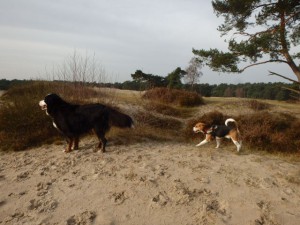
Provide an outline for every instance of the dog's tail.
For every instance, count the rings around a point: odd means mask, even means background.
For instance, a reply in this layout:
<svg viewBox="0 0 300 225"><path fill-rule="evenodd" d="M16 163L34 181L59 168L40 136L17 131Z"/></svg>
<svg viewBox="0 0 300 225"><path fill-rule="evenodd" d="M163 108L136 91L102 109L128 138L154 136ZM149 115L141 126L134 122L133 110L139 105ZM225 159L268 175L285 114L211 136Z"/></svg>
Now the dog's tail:
<svg viewBox="0 0 300 225"><path fill-rule="evenodd" d="M114 109L110 108L109 109L109 122L111 126L114 126L122 128L132 128L134 127L134 123L131 117Z"/></svg>
<svg viewBox="0 0 300 225"><path fill-rule="evenodd" d="M225 121L225 125L228 126L228 122L229 123L233 122L234 123L237 130L238 130L238 123L232 118L230 118Z"/></svg>

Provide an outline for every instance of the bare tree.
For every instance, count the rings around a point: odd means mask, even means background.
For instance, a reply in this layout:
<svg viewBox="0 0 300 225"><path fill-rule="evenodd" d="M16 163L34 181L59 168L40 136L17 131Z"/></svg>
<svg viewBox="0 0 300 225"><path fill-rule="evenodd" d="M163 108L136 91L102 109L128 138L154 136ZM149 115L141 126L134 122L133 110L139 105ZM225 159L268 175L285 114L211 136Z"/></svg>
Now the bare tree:
<svg viewBox="0 0 300 225"><path fill-rule="evenodd" d="M105 82L106 77L104 69L101 64L97 62L95 54L91 55L91 56L87 53L83 56L75 50L71 56L67 57L65 61L63 62L61 66L58 66L56 71L54 75L56 79L64 81L71 81L76 85L80 84L80 85L88 83L101 82Z"/></svg>
<svg viewBox="0 0 300 225"><path fill-rule="evenodd" d="M49 80L64 82L65 85L73 85L74 91L74 96L84 95L86 88L91 86L96 83L105 83L107 78L105 71L102 65L96 60L95 54L91 55L87 54L83 55L79 53L75 50L72 55L68 56L63 62L63 63L57 66L53 66L52 71L46 71L47 76Z"/></svg>
<svg viewBox="0 0 300 225"><path fill-rule="evenodd" d="M193 57L189 62L189 64L187 68L185 69L186 73L185 77L184 75L184 80L186 83L191 85L192 91L194 88L194 83L195 85L198 81L199 82L200 77L204 74L201 72L202 66L201 62L195 57Z"/></svg>

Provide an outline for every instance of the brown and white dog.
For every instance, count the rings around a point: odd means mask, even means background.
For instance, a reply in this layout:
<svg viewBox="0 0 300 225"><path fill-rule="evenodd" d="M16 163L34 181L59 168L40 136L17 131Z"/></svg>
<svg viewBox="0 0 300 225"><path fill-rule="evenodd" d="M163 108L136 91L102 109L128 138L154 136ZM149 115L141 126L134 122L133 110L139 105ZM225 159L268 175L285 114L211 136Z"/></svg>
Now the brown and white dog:
<svg viewBox="0 0 300 225"><path fill-rule="evenodd" d="M225 121L225 125L213 125L211 126L206 124L202 122L197 123L193 128L194 133L198 133L200 132L205 134L206 135L205 139L195 146L201 146L207 143L213 139L214 138L216 138L217 146L215 147L219 149L221 141L224 137L229 138L231 139L236 146L238 152L240 151L242 144L241 136L238 127L237 123L234 119L230 118ZM234 126L227 125L231 122L232 122L236 125Z"/></svg>

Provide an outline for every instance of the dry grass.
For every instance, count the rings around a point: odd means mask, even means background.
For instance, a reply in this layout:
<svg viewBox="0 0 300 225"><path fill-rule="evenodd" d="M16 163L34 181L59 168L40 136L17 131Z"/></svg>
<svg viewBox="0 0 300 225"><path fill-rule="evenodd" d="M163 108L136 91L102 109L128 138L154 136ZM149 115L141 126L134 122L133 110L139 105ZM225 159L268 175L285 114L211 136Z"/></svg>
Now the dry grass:
<svg viewBox="0 0 300 225"><path fill-rule="evenodd" d="M15 87L9 90L1 99L3 104L0 108L0 134L1 150L9 149L20 150L47 143L53 143L63 139L52 125L51 119L40 110L38 103L46 94L54 92L59 94L68 101L77 103L98 102L111 105L113 107L118 107L124 112L133 117L135 124L135 129L119 129L113 128L108 134L109 142L116 144L127 144L152 140L159 141L183 141L197 143L196 139L203 138L200 134L194 134L192 128L198 121L205 121L210 124L223 124L227 118L232 117L237 120L243 137L244 149L251 151L255 149L269 151L267 152L294 153L300 151L300 121L297 117L299 106L288 103L278 103L274 101L262 101L258 102L235 98L206 98L206 104L196 107L188 107L178 106L173 100L168 103L163 99L157 98L153 100L145 99L140 92L121 91L112 89L98 89L85 86L80 92L76 91L75 86L69 83L41 82L33 82L33 83Z"/></svg>
<svg viewBox="0 0 300 225"><path fill-rule="evenodd" d="M98 93L92 89L87 87L85 88L79 88L73 85L60 82L59 83L53 82L33 82L16 86L8 90L2 97L2 104L0 110L0 141L2 150L23 150L30 147L40 145L46 143L51 143L59 138L59 135L55 128L53 128L51 120L45 113L40 110L38 103L45 96L50 93L58 93L66 99L79 103L86 102L87 99L94 98Z"/></svg>
<svg viewBox="0 0 300 225"><path fill-rule="evenodd" d="M242 135L243 143L245 145L252 149L261 150L266 150L270 152L281 152L288 153L300 151L300 121L295 117L291 115L282 113L277 114L266 112L256 112L249 114L241 115L235 118L239 125L239 129ZM216 124L223 124L226 119L231 117L230 115L226 115L218 111L215 111L205 114L200 117L189 120L185 129L184 134L187 140L193 140L198 137L199 139L199 134L192 135L192 128L198 121L205 121L206 123L211 125Z"/></svg>
<svg viewBox="0 0 300 225"><path fill-rule="evenodd" d="M254 114L244 115L239 117L240 125L242 131L244 142L248 144L250 147L262 150L286 152L296 152L300 151L300 121L295 117L289 114L281 113L277 114L266 112L259 112Z"/></svg>
<svg viewBox="0 0 300 225"><path fill-rule="evenodd" d="M259 111L266 110L270 109L271 105L267 103L255 100L250 100L245 102L248 104L249 108L255 111Z"/></svg>
<svg viewBox="0 0 300 225"><path fill-rule="evenodd" d="M204 104L203 98L200 95L195 92L190 92L182 90L163 88L156 88L146 91L146 92L143 96L143 98L164 103L177 105L181 106L190 107L198 106Z"/></svg>
<svg viewBox="0 0 300 225"><path fill-rule="evenodd" d="M233 98L211 97L207 97L205 98L204 99L206 104L219 110L221 110L219 109L225 110L223 109L232 111L238 109L241 115L242 114L253 113L251 112L256 110L251 108L249 104L252 100L247 99L243 98ZM269 105L267 111L288 113L300 118L300 106L299 102L282 101L272 100L259 100L259 102L263 104L265 104ZM254 101L258 101L258 100L254 100Z"/></svg>
<svg viewBox="0 0 300 225"><path fill-rule="evenodd" d="M156 101L145 101L147 102L143 102L142 105L145 110L149 112L155 113L167 116L178 118L188 118L192 116L195 109L193 108L178 107L167 104L155 102Z"/></svg>

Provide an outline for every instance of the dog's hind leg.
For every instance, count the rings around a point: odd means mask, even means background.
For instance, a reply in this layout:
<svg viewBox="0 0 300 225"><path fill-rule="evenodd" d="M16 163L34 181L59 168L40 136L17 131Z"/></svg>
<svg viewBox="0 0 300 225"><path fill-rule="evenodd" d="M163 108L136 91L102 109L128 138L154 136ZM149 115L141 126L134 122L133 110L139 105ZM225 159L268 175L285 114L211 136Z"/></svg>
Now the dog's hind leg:
<svg viewBox="0 0 300 225"><path fill-rule="evenodd" d="M75 137L74 142L74 150L78 150L79 148L79 137Z"/></svg>
<svg viewBox="0 0 300 225"><path fill-rule="evenodd" d="M242 146L241 141L240 143L237 141L233 139L232 140L235 145L236 145L237 149L238 153L239 152Z"/></svg>
<svg viewBox="0 0 300 225"><path fill-rule="evenodd" d="M99 141L98 148L101 149L102 152L104 153L106 150L105 149L107 141L107 139L103 136L105 135L101 135L100 138L98 135Z"/></svg>
<svg viewBox="0 0 300 225"><path fill-rule="evenodd" d="M97 136L99 140L98 149L102 149L100 150L104 153L105 152L106 142L107 144L107 139L105 137L105 131L102 130L98 128L96 128L94 129Z"/></svg>

